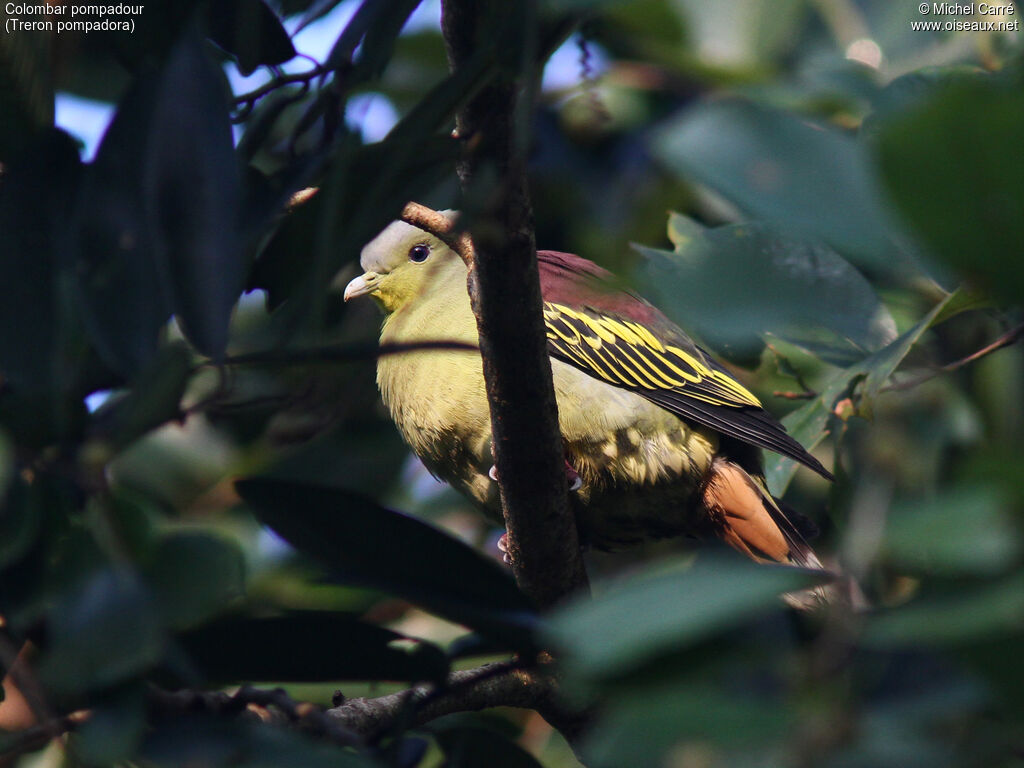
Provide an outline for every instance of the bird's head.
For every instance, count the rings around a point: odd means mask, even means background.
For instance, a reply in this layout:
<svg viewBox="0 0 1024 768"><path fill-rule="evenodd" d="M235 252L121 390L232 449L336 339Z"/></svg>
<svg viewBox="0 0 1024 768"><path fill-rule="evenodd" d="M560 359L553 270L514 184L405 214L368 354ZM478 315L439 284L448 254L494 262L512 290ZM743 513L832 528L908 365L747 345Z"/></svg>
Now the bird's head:
<svg viewBox="0 0 1024 768"><path fill-rule="evenodd" d="M453 268L459 268L462 264L461 258L438 238L423 230L401 221L394 221L362 249L360 263L364 273L349 282L344 291L344 301L368 294L389 314L398 310L428 289L432 283ZM446 215L454 217L454 212L446 211Z"/></svg>

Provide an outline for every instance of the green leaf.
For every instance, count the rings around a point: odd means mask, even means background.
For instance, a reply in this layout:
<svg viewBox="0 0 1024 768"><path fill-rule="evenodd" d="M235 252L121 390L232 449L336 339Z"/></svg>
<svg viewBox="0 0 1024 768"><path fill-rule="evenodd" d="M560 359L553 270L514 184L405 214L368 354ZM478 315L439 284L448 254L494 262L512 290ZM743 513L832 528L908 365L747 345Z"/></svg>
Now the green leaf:
<svg viewBox="0 0 1024 768"><path fill-rule="evenodd" d="M40 667L40 676L51 689L60 693L75 693L112 686L146 671L160 659L163 653L164 639L156 610L145 588L135 575L126 570L108 569L98 573L83 584L66 592L53 607L49 619L50 643Z"/></svg>
<svg viewBox="0 0 1024 768"><path fill-rule="evenodd" d="M155 360L150 363L133 382L127 394L108 403L95 414L97 432L109 437L116 451L120 450L145 434L167 422L181 417L180 403L192 372L192 355L183 343L167 345Z"/></svg>
<svg viewBox="0 0 1024 768"><path fill-rule="evenodd" d="M540 762L506 735L495 729L478 726L468 726L458 720L450 723L431 724L428 730L432 733L445 754L444 768L474 768L485 765L497 768L543 768Z"/></svg>
<svg viewBox="0 0 1024 768"><path fill-rule="evenodd" d="M920 598L907 605L879 613L870 620L864 635L865 644L878 647L915 647L923 644L931 647L968 646L979 641L1019 633L1021 617L1024 613L1024 576L1016 574L996 582L952 588Z"/></svg>
<svg viewBox="0 0 1024 768"><path fill-rule="evenodd" d="M873 403L882 388L924 332L929 329L951 299L952 294L941 301L915 325L884 348L852 366L835 372L824 385L818 395L782 420L783 425L809 450L824 438L826 425L838 398L860 383L857 413L869 419L873 412ZM798 466L794 460L770 453L766 459L765 474L769 489L776 496L782 496Z"/></svg>
<svg viewBox="0 0 1024 768"><path fill-rule="evenodd" d="M546 632L549 641L564 652L559 657L567 674L578 680L598 681L616 678L663 655L675 653L756 616L782 608L781 594L807 587L822 580L822 575L791 567L759 565L734 557L711 556L700 558L690 570L674 567L666 572L635 578L616 590L593 599L578 600L553 614Z"/></svg>
<svg viewBox="0 0 1024 768"><path fill-rule="evenodd" d="M890 513L884 539L884 552L899 567L941 574L994 574L1006 570L1019 559L1022 549L1022 543L1016 527L1007 512L1008 506L995 490L984 486L947 488L934 498L921 503L897 505Z"/></svg>
<svg viewBox="0 0 1024 768"><path fill-rule="evenodd" d="M885 209L867 152L857 141L826 127L813 125L787 113L739 100L722 100L699 104L655 132L654 152L675 172L708 186L735 203L749 215L810 238L823 240L842 254L860 263L887 269L911 266L910 257L902 250L893 221Z"/></svg>
<svg viewBox="0 0 1024 768"><path fill-rule="evenodd" d="M120 764L132 759L142 740L146 726L145 693L141 685L133 685L124 690L119 690L100 699L95 706L90 707L90 717L74 731L70 744L72 753L88 765L109 765Z"/></svg>
<svg viewBox="0 0 1024 768"><path fill-rule="evenodd" d="M150 219L150 202L146 198L145 181L147 149L153 124L157 82L155 76L139 78L120 103L93 162L87 168L76 204L68 255L77 277L73 285L90 337L106 363L125 376L133 375L156 356L159 333L171 315L171 298L157 256L158 243Z"/></svg>
<svg viewBox="0 0 1024 768"><path fill-rule="evenodd" d="M380 762L368 756L305 736L297 731L256 722L247 722L239 718L203 717L197 716L170 719L160 724L149 732L140 754L142 764L169 768L271 768L381 768Z"/></svg>
<svg viewBox="0 0 1024 768"><path fill-rule="evenodd" d="M0 498L5 498L7 493L15 479L16 470L14 448L13 444L8 435L0 428Z"/></svg>
<svg viewBox="0 0 1024 768"><path fill-rule="evenodd" d="M21 560L36 540L42 526L46 499L43 488L28 485L20 478L16 478L9 489L5 489L0 506L0 572Z"/></svg>
<svg viewBox="0 0 1024 768"><path fill-rule="evenodd" d="M281 64L294 57L296 53L288 34L275 13L261 0L232 0L228 2L210 3L207 8L207 22L212 40L237 59L239 70L242 74L248 76L260 66L272 66Z"/></svg>
<svg viewBox="0 0 1024 768"><path fill-rule="evenodd" d="M1024 297L1024 269L1017 255L1024 237L1024 221L1019 214L1024 206L1024 157L1017 151L1024 114L1024 96L1018 83L1003 83L992 76L951 84L908 113L894 115L879 128L878 159L889 191L898 208L935 254L962 273L972 278L996 294L1017 302Z"/></svg>
<svg viewBox="0 0 1024 768"><path fill-rule="evenodd" d="M233 617L195 630L180 638L185 650L207 679L221 683L263 681L315 682L342 680L385 680L402 682L441 681L446 677L450 666L444 652L432 643L410 639L398 633L341 615L310 610L266 618Z"/></svg>
<svg viewBox="0 0 1024 768"><path fill-rule="evenodd" d="M518 648L533 648L532 628L537 618L525 596L520 593L510 575L495 562L447 534L415 518L382 508L362 497L341 489L254 477L236 482L238 492L258 517L296 547L331 568L344 583L378 589L401 596L457 623L461 623Z"/></svg>
<svg viewBox="0 0 1024 768"><path fill-rule="evenodd" d="M44 34L29 32L9 32L0 37L0 163L8 164L31 143L34 133L53 125L54 113L54 98L51 65L51 36Z"/></svg>
<svg viewBox="0 0 1024 768"><path fill-rule="evenodd" d="M362 41L363 47L353 74L360 80L373 77L380 73L390 58L394 43L406 20L421 0L365 0L336 41L325 61L328 66L339 67L352 61L354 52Z"/></svg>
<svg viewBox="0 0 1024 768"><path fill-rule="evenodd" d="M770 744L784 739L795 724L796 714L793 708L749 693L728 691L718 686L673 681L658 687L645 687L633 694L616 696L592 728L583 745L583 753L588 765L595 768L634 765L671 765L667 756L675 745L685 741L710 742L728 748L755 747L763 752Z"/></svg>
<svg viewBox="0 0 1024 768"><path fill-rule="evenodd" d="M790 435L809 451L813 451L828 435L827 427L831 410L824 397L819 396L814 398L781 419L782 424ZM793 460L773 452L765 452L765 479L770 492L777 497L783 496L788 485L800 465Z"/></svg>
<svg viewBox="0 0 1024 768"><path fill-rule="evenodd" d="M56 390L58 340L61 330L58 286L59 266L55 250L57 242L67 225L69 202L76 190L80 168L77 149L70 137L61 131L51 130L40 137L14 159L5 163L0 193L0 303L0 373L14 388Z"/></svg>
<svg viewBox="0 0 1024 768"><path fill-rule="evenodd" d="M310 287L311 276L327 222L335 227L343 246L328 254L330 261L323 269L324 274L332 275L343 266L345 256L357 256L359 248L390 222L386 217L398 215L405 201L426 193L450 172L460 150L457 142L451 138L420 135L358 147L348 160L351 164L333 180L328 180L317 195L284 217L260 253L251 272L247 289L261 288L267 291L269 307L274 310L287 299ZM403 156L399 162L405 164L392 167L393 155L405 141L415 142L415 157ZM368 188L355 181L371 179ZM368 197L373 204L362 208ZM380 186L386 183L389 187L381 193ZM345 203L338 207L337 199Z"/></svg>
<svg viewBox="0 0 1024 768"><path fill-rule="evenodd" d="M245 565L242 551L235 543L221 537L198 531L178 531L167 535L160 541L146 570L147 579L151 585L158 605L168 626L177 630L194 626L226 610L232 603L245 594Z"/></svg>
<svg viewBox="0 0 1024 768"><path fill-rule="evenodd" d="M147 150L146 199L153 208L153 222L172 291L174 311L187 338L203 353L216 359L222 356L226 346L230 314L244 283L243 263L238 233L241 188L239 168L236 163L223 73L208 57L199 37L188 33L177 43L161 76Z"/></svg>
<svg viewBox="0 0 1024 768"><path fill-rule="evenodd" d="M646 257L639 270L644 293L665 312L715 347L753 351L760 350L762 333L769 333L803 347L834 365L849 365L891 342L897 335L894 321L865 278L843 258L824 245L788 238L759 223L748 223L705 229L677 214L671 214L668 233L676 244L675 253L648 248L635 248Z"/></svg>

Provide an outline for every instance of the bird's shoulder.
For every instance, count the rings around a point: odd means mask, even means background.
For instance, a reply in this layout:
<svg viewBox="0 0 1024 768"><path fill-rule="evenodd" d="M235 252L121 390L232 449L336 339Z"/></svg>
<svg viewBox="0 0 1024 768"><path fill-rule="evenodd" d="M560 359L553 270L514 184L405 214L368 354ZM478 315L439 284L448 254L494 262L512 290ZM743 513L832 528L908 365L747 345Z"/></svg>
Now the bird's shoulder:
<svg viewBox="0 0 1024 768"><path fill-rule="evenodd" d="M683 419L700 424L750 445L766 448L796 459L830 480L832 475L762 407L760 400L653 305L616 282L612 274L580 256L540 250L538 259L549 353L614 386L627 389Z"/></svg>
<svg viewBox="0 0 1024 768"><path fill-rule="evenodd" d="M617 282L611 273L581 257L560 252L540 251L538 255L544 304L544 317L550 349L558 356L613 384L632 389L654 391L678 391L711 404L729 407L761 407L760 401L654 306Z"/></svg>

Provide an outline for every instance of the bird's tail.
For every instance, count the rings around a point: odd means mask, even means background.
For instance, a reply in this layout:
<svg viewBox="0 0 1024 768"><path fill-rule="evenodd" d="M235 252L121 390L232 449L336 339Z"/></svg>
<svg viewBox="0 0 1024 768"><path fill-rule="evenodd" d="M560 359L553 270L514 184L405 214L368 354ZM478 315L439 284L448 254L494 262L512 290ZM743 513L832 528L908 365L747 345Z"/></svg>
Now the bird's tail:
<svg viewBox="0 0 1024 768"><path fill-rule="evenodd" d="M716 457L706 478L703 489L703 503L717 535L728 544L757 562L773 562L827 571L806 541L801 532L785 514L777 501L771 496L762 479L753 477L738 465L726 459ZM833 601L837 595L829 584L784 595L786 602L798 609L809 610Z"/></svg>

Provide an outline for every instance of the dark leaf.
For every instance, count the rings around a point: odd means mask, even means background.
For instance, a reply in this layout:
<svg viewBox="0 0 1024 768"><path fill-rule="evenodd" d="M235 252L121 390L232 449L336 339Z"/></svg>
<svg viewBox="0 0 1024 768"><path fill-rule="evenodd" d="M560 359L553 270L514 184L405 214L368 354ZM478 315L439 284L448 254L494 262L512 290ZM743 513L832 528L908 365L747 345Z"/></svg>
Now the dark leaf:
<svg viewBox="0 0 1024 768"><path fill-rule="evenodd" d="M378 589L409 599L437 613L518 648L532 648L532 627L536 618L527 600L518 590L507 571L467 545L413 517L385 509L364 498L340 489L259 478L238 481L238 491L257 516L292 544L329 567L346 583Z"/></svg>
<svg viewBox="0 0 1024 768"><path fill-rule="evenodd" d="M95 414L97 432L108 438L116 449L121 449L145 434L169 421L180 418L181 412L179 405L192 371L191 354L185 345L179 343L166 346L161 352L133 382L127 394L112 400Z"/></svg>
<svg viewBox="0 0 1024 768"><path fill-rule="evenodd" d="M823 240L850 259L880 268L911 267L892 220L884 206L867 152L857 141L825 127L809 124L790 114L736 100L704 103L692 108L657 132L654 145L656 153L669 167L688 178L703 183L733 201L748 214L810 238Z"/></svg>
<svg viewBox="0 0 1024 768"><path fill-rule="evenodd" d="M216 359L222 356L226 347L229 316L245 281L238 232L240 193L240 173L235 159L223 73L209 58L196 34L186 34L176 46L161 77L149 143L146 179L147 197L153 209L154 224L173 294L173 307L185 335L203 353Z"/></svg>
<svg viewBox="0 0 1024 768"><path fill-rule="evenodd" d="M306 8L302 18L295 30L296 34L306 27L328 14L345 0L311 0Z"/></svg>
<svg viewBox="0 0 1024 768"><path fill-rule="evenodd" d="M949 586L945 590L922 597L907 605L881 612L874 616L866 628L865 642L876 647L916 647L922 644L932 647L955 647L1020 633L1021 618L1024 614L1024 576L1014 574L995 582Z"/></svg>
<svg viewBox="0 0 1024 768"><path fill-rule="evenodd" d="M54 114L52 77L50 63L50 37L43 34L8 32L0 37L0 163L8 164L31 143L34 134L53 125Z"/></svg>
<svg viewBox="0 0 1024 768"><path fill-rule="evenodd" d="M88 765L109 765L120 764L133 758L143 737L146 725L144 691L141 685L132 685L123 690L119 690L100 698L99 702L91 708L90 716L75 732L71 742L72 752Z"/></svg>
<svg viewBox="0 0 1024 768"><path fill-rule="evenodd" d="M219 46L236 58L240 72L248 76L260 66L272 66L282 64L295 56L296 52L288 35L277 16L262 0L229 0L222 2L212 2L208 5L207 20L211 39Z"/></svg>
<svg viewBox="0 0 1024 768"><path fill-rule="evenodd" d="M492 766L496 768L543 768L535 758L507 736L494 729L479 727L470 727L462 724L446 727L442 724L429 728L435 737L445 754L444 768L475 768L482 765Z"/></svg>
<svg viewBox="0 0 1024 768"><path fill-rule="evenodd" d="M806 348L832 364L849 365L891 342L897 335L894 321L865 278L845 260L825 245L786 237L761 224L749 223L705 229L677 214L671 214L669 236L674 237L675 253L637 246L646 258L640 269L645 294L665 312L716 348L759 350L761 334L769 333Z"/></svg>
<svg viewBox="0 0 1024 768"><path fill-rule="evenodd" d="M69 203L75 193L80 169L77 149L69 135L52 129L39 137L21 155L6 163L0 184L0 274L0 372L14 387L50 391L60 370L56 361L61 312L57 282L59 267L56 251L69 215Z"/></svg>
<svg viewBox="0 0 1024 768"><path fill-rule="evenodd" d="M50 614L49 625L50 639L48 648L40 667L40 676L52 690L62 693L76 693L117 684L143 672L155 664L163 654L164 640L157 612L143 584L130 571L109 569L98 573L79 587L71 589L58 600Z"/></svg>
<svg viewBox="0 0 1024 768"><path fill-rule="evenodd" d="M879 127L878 152L884 179L896 205L935 254L960 271L976 279L997 295L1018 302L1024 295L1024 269L1018 257L1024 229L1020 212L1024 206L1024 157L1016 151L1024 118L1024 96L1018 84L1005 84L989 77L951 85L909 112L893 116Z"/></svg>
<svg viewBox="0 0 1024 768"><path fill-rule="evenodd" d="M408 17L419 4L421 0L364 0L359 8L335 43L324 62L330 67L342 67L351 61L358 45L363 42L357 70L359 79L364 79L378 75L390 58L395 40Z"/></svg>
<svg viewBox="0 0 1024 768"><path fill-rule="evenodd" d="M88 166L76 205L69 256L76 274L75 289L89 335L105 362L123 375L130 376L152 360L156 353L159 333L171 315L171 293L158 262L158 241L150 224L144 177L155 109L157 80L153 77L141 77L126 95L106 132L94 162Z"/></svg>
<svg viewBox="0 0 1024 768"><path fill-rule="evenodd" d="M938 303L923 319L884 348L852 366L835 372L822 387L819 394L782 420L792 436L810 450L825 437L824 429L838 398L860 384L859 396L856 403L857 413L869 419L873 413L874 401L883 387L924 332L929 329L951 299L951 294ZM782 496L798 466L794 460L775 454L769 454L766 459L765 474L769 488L774 495Z"/></svg>
<svg viewBox="0 0 1024 768"><path fill-rule="evenodd" d="M418 136L403 136L376 144L357 148L344 175L340 175L336 182L328 182L319 193L287 215L262 250L251 273L248 289L259 288L267 291L269 308L274 309L308 283L325 227L326 211L341 212L328 218L344 240L345 247L336 250L325 272L332 274L342 266L345 254L351 255L389 223L387 216L395 216L406 202L431 189L451 170L459 152L458 142L450 138L432 136L425 133ZM403 156L399 161L402 165L392 165L394 152L404 153L403 146L407 140L416 142L414 156ZM337 206L339 196L346 204Z"/></svg>
<svg viewBox="0 0 1024 768"><path fill-rule="evenodd" d="M317 682L343 680L386 680L399 682L442 681L448 672L448 662L443 652L432 643L410 640L395 632L359 621L347 616L312 610L265 618L242 617L230 618L195 630L180 638L185 650L207 679L223 683L261 681Z"/></svg>
<svg viewBox="0 0 1024 768"><path fill-rule="evenodd" d="M889 558L900 568L940 574L997 574L1006 570L1018 561L1023 547L1017 529L1008 513L1008 504L992 489L985 486L967 487L960 486L946 489L927 502L897 505L890 511L883 547ZM971 523L964 524L968 516Z"/></svg>
<svg viewBox="0 0 1024 768"><path fill-rule="evenodd" d="M689 742L705 745L710 742L732 749L745 746L759 750L769 750L771 744L785 739L795 720L795 709L761 697L726 691L722 687L676 680L658 687L645 688L632 695L618 696L592 729L583 749L587 764L599 768L629 765L667 765L674 746ZM643 738L635 737L642 732Z"/></svg>
<svg viewBox="0 0 1024 768"><path fill-rule="evenodd" d="M221 537L198 531L178 531L165 536L160 540L146 569L146 576L167 625L177 630L194 626L226 610L232 603L245 594L245 565L242 551L235 543Z"/></svg>
<svg viewBox="0 0 1024 768"><path fill-rule="evenodd" d="M168 768L271 768L381 768L379 762L356 752L306 737L296 731L265 724L234 719L192 716L170 719L148 733L140 754L145 764Z"/></svg>
<svg viewBox="0 0 1024 768"><path fill-rule="evenodd" d="M45 497L41 494L39 486L30 486L20 478L15 478L0 498L0 572L21 560L36 540L43 522Z"/></svg>
<svg viewBox="0 0 1024 768"><path fill-rule="evenodd" d="M784 566L757 565L737 557L707 556L688 569L675 566L630 581L619 588L594 599L576 600L556 612L546 630L549 641L564 651L560 658L567 674L576 680L592 682L616 678L660 656L674 653L754 617L782 607L781 594L811 586L822 581L822 574Z"/></svg>

